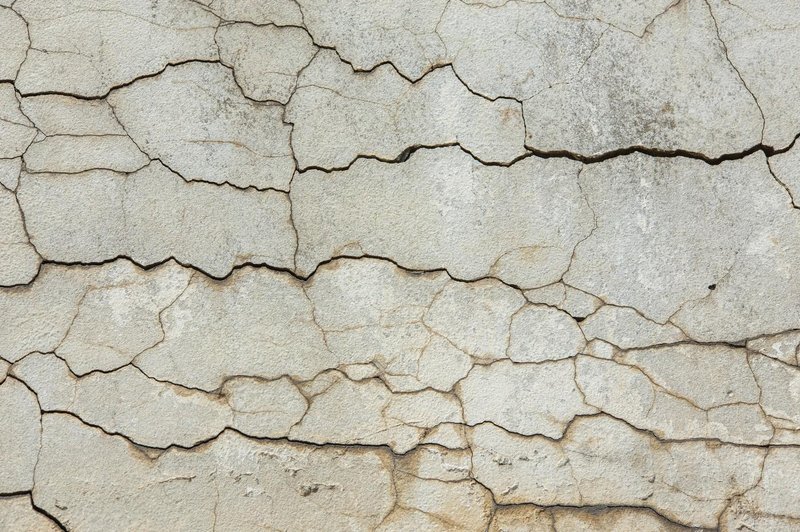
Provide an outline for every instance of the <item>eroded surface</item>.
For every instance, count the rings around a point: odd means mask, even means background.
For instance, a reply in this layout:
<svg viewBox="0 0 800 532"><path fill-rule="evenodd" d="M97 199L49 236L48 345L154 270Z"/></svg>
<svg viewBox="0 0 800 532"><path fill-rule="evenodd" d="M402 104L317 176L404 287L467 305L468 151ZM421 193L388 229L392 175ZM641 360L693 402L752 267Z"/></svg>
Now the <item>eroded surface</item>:
<svg viewBox="0 0 800 532"><path fill-rule="evenodd" d="M0 417L0 530L429 530L788 531L800 528L800 172L798 87L800 11L791 1L657 0L452 0L448 1L194 0L164 2L0 0Z"/></svg>

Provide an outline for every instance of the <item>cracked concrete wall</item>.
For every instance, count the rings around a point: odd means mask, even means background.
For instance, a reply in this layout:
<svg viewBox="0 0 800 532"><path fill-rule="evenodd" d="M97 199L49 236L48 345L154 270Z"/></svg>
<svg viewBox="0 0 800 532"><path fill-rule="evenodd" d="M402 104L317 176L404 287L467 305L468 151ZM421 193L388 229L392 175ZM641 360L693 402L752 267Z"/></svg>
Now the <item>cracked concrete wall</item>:
<svg viewBox="0 0 800 532"><path fill-rule="evenodd" d="M800 531L800 133L800 4L792 0L0 0L0 467L0 531L319 530L666 531L693 529Z"/></svg>

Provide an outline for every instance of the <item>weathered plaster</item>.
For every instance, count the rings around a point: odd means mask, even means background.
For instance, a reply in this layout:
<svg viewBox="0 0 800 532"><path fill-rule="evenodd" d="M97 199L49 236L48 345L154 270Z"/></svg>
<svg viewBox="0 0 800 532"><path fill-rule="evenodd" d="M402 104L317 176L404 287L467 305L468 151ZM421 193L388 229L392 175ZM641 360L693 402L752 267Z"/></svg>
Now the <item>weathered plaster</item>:
<svg viewBox="0 0 800 532"><path fill-rule="evenodd" d="M792 0L266 0L0 0L0 419L0 531L312 530L671 531L691 529L782 531L800 530L800 151L800 8Z"/></svg>

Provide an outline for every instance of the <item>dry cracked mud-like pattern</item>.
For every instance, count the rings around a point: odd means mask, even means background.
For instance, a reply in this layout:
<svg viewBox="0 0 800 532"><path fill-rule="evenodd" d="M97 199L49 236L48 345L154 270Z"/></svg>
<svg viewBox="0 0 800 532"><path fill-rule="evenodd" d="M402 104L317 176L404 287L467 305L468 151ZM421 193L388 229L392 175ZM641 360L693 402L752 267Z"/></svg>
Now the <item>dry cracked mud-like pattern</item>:
<svg viewBox="0 0 800 532"><path fill-rule="evenodd" d="M800 206L800 2L781 0L0 0L0 531L484 530L489 531L800 531Z"/></svg>

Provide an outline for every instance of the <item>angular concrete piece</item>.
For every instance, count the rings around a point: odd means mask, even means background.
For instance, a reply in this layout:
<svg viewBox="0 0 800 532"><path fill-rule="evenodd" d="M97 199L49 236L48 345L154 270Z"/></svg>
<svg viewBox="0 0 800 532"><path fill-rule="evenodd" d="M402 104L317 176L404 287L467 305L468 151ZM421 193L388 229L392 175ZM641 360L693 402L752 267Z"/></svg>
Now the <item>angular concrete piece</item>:
<svg viewBox="0 0 800 532"><path fill-rule="evenodd" d="M474 279L491 275L528 289L556 282L568 268L573 248L590 233L594 225L592 213L578 186L577 175L580 165L571 161L528 157L507 168L482 165L456 147L417 151L404 164L389 164L367 160L357 161L349 170L330 173L311 171L296 175L291 192L294 220L300 236L297 267L302 274L313 271L317 264L332 257L371 255L389 257L405 267L426 270L443 268L459 279ZM324 215L326 224L316 223Z"/></svg>
<svg viewBox="0 0 800 532"><path fill-rule="evenodd" d="M235 77L245 96L254 100L286 103L294 93L298 75L311 61L317 51L310 36L302 29L293 27L255 26L248 24L222 25L216 35L222 63L233 68Z"/></svg>
<svg viewBox="0 0 800 532"><path fill-rule="evenodd" d="M26 23L15 11L6 7L0 7L0 52L0 80L9 81L14 80L21 65L25 59L29 44L28 33Z"/></svg>
<svg viewBox="0 0 800 532"><path fill-rule="evenodd" d="M439 68L415 83L411 83L396 73L391 67L384 65L369 73L353 72L350 66L341 62L333 51L322 50L299 77L296 90L287 108L286 119L293 124L292 145L300 167L330 169L347 167L359 156L388 160L399 159L407 149L420 146L436 146L457 144L481 161L508 163L525 154L524 142L525 128L520 104L512 100L487 100L470 92L459 80L450 68Z"/></svg>
<svg viewBox="0 0 800 532"><path fill-rule="evenodd" d="M585 339L575 320L565 313L554 309L542 306L527 306L515 315L511 327L508 354L509 358L516 362L540 362L546 360L556 360L571 357L581 352L585 346Z"/></svg>
<svg viewBox="0 0 800 532"><path fill-rule="evenodd" d="M437 295L424 318L424 323L434 331L442 335L454 345L475 358L487 360L495 360L507 357L510 329L513 318L525 302L519 293L499 283L486 280L474 284L454 283L443 288ZM468 313L459 319L454 319L459 309L471 309Z"/></svg>
<svg viewBox="0 0 800 532"><path fill-rule="evenodd" d="M369 529L375 527L393 507L391 459L386 451L362 449L347 450L331 449L281 442L257 442L229 432L196 451L170 450L158 457L150 457L120 438L107 435L64 414L44 415L42 445L33 497L35 503L72 528L93 530L101 527L151 529L167 527L203 529L215 522L219 529L251 529L281 527L290 529L339 528ZM86 481L86 490L64 490L77 478ZM296 508L297 512L285 512L286 507Z"/></svg>
<svg viewBox="0 0 800 532"><path fill-rule="evenodd" d="M61 173L77 173L93 169L106 169L122 172L133 172L146 166L150 161L127 136L111 135L102 137L88 138L65 136L49 137L32 144L25 153L26 170L32 173L48 172ZM113 153L113 160L108 155Z"/></svg>
<svg viewBox="0 0 800 532"><path fill-rule="evenodd" d="M395 395L384 385L375 379L358 382L353 382L337 373L325 374L304 387L305 392L311 396L308 410L300 422L291 429L289 435L293 440L321 443L368 445L387 445L398 453L405 453L420 443L425 431L442 423L463 423L459 405L454 397L430 390L413 393ZM322 390L317 390L317 380L321 381Z"/></svg>
<svg viewBox="0 0 800 532"><path fill-rule="evenodd" d="M609 305L605 305L590 315L580 324L580 328L588 340L598 338L624 349L647 347L653 345L674 343L686 340L685 336L678 328L671 324L662 324L648 320L632 308Z"/></svg>
<svg viewBox="0 0 800 532"><path fill-rule="evenodd" d="M34 476L41 436L40 411L36 396L21 382L13 378L6 378L0 385L0 412L5 426L0 435L0 452L3 458L0 468L0 494L29 491L33 488Z"/></svg>
<svg viewBox="0 0 800 532"><path fill-rule="evenodd" d="M19 102L15 93L15 87L10 83L0 83L0 159L10 159L22 155L36 136L36 130L28 118L21 112Z"/></svg>
<svg viewBox="0 0 800 532"><path fill-rule="evenodd" d="M14 193L4 188L0 188L0 286L11 286L25 284L33 280L39 270L41 259L37 252L30 243L21 212Z"/></svg>
<svg viewBox="0 0 800 532"><path fill-rule="evenodd" d="M726 507L726 500L752 488L757 485L766 453L764 448L727 445L708 445L702 442L660 443L653 438L611 418L601 416L577 420L559 443L540 436L528 438L507 433L498 428L486 425L474 429L472 440L474 448L473 469L476 479L491 490L500 504L581 505L604 504L650 508L674 521L690 527L716 527L717 517ZM712 485L707 482L708 474L721 481Z"/></svg>
<svg viewBox="0 0 800 532"><path fill-rule="evenodd" d="M138 354L162 340L164 333L160 318L163 312L187 290L192 278L192 272L174 263L168 263L163 267L144 273L130 263L120 261L107 268L105 279L88 276L84 278L87 283L69 326L55 350L55 354L69 366L70 371L78 375L84 375L98 370L106 372L121 368L131 362Z"/></svg>
<svg viewBox="0 0 800 532"><path fill-rule="evenodd" d="M540 434L555 439L560 438L568 425L576 416L596 413L596 409L585 404L575 382L575 370L573 362L564 360L539 364L514 364L509 361L500 361L487 366L476 366L458 386L458 395L464 407L465 421L472 426L486 421L515 433L530 435ZM526 406L512 409L505 406L512 401Z"/></svg>
<svg viewBox="0 0 800 532"><path fill-rule="evenodd" d="M22 165L22 159L18 157L14 158L0 159L0 185L10 191L15 191L17 187Z"/></svg>
<svg viewBox="0 0 800 532"><path fill-rule="evenodd" d="M147 79L114 92L108 99L119 121L137 145L152 158L156 158L186 179L230 184L242 188L249 187L286 189L295 167L289 144L290 127L282 122L282 109L277 105L259 104L246 99L234 81L231 71L220 65L192 63L167 69L162 75Z"/></svg>
<svg viewBox="0 0 800 532"><path fill-rule="evenodd" d="M144 76L152 75L164 69L166 65L193 60L214 60L217 56L214 35L219 20L199 4L190 0L167 3L133 3L116 0L65 0L51 5L32 0L22 0L14 3L14 10L27 22L31 47L16 79L17 88L24 94L56 91L86 97L102 96L115 87L124 85Z"/></svg>
<svg viewBox="0 0 800 532"><path fill-rule="evenodd" d="M52 355L31 354L15 364L11 372L25 382L36 392L43 411L72 412L86 423L101 427L107 432L125 435L138 444L153 447L165 447L172 445L191 446L219 434L226 426L229 414L223 403L197 394L190 395L183 390L151 380L134 367L129 366L108 374L98 372L79 379L71 375L65 363Z"/></svg>
<svg viewBox="0 0 800 532"><path fill-rule="evenodd" d="M112 109L105 100L88 100L58 95L45 95L22 98L21 109L45 137L39 138L28 148L23 157L28 172L78 173L83 171L102 168L122 172L133 172L147 165L151 161L129 137L117 120Z"/></svg>
<svg viewBox="0 0 800 532"><path fill-rule="evenodd" d="M67 262L100 262L126 255L141 264L154 264L172 258L218 277L228 275L234 265L247 262L287 268L292 266L295 240L290 218L290 206L285 194L273 191L246 191L205 183L188 183L158 162L129 175L105 171L93 171L72 175L44 174L24 174L20 180L18 196L33 244L46 259ZM68 241L60 237L65 233L72 235Z"/></svg>
<svg viewBox="0 0 800 532"><path fill-rule="evenodd" d="M205 393L154 380L132 365L110 372L95 372L80 378L75 377L64 363L55 356L33 353L16 363L11 370L13 376L23 381L35 391L43 411L69 412L88 424L101 427L105 432L122 435L140 445L164 448L174 445L189 447L216 437L228 427L254 437L286 437L291 427L300 421L307 409L306 400L289 381L263 381L251 379L232 379L226 382L220 395ZM276 394L281 396L282 408L275 407Z"/></svg>
<svg viewBox="0 0 800 532"><path fill-rule="evenodd" d="M601 154L635 146L665 151L678 150L700 153L710 158L746 150L760 143L763 121L760 108L735 68L727 61L725 45L717 38L714 18L704 0L684 0L655 20L642 37L612 28L605 30L590 55L571 79L544 88L524 103L528 146L545 151L563 150L588 156Z"/></svg>
<svg viewBox="0 0 800 532"><path fill-rule="evenodd" d="M746 345L748 349L792 365L800 366L800 361L797 356L800 349L800 331L791 331L786 333L758 338L748 341Z"/></svg>
<svg viewBox="0 0 800 532"><path fill-rule="evenodd" d="M720 0L709 0L708 4L716 21L720 39L725 45L728 58L757 102L764 118L763 143L776 148L787 147L800 132L800 110L794 102L800 94L800 90L794 81L800 71L800 59L791 51L800 40L800 10L797 4L789 0L770 1L764 0L751 1L741 5Z"/></svg>
<svg viewBox="0 0 800 532"><path fill-rule="evenodd" d="M323 335L314 322L312 305L303 293L300 283L265 271L250 268L237 271L221 284L205 277L198 277L160 317L164 334L163 340L142 352L136 359L137 365L151 377L209 391L217 390L229 376L253 376L271 380L286 376L303 380L312 378L325 369L337 366L330 354L326 352ZM196 313L198 305L205 311Z"/></svg>
<svg viewBox="0 0 800 532"><path fill-rule="evenodd" d="M435 0L422 4L409 0L382 0L367 2L358 2L318 0L299 0L297 4L303 15L303 22L318 44L336 49L343 59L359 70L369 70L383 63L390 63L406 78L417 79L446 57L446 46L437 30L438 23L447 4L447 0Z"/></svg>
<svg viewBox="0 0 800 532"><path fill-rule="evenodd" d="M650 320L663 323L671 318L692 339L703 341L730 341L783 331L797 326L798 287L791 265L800 252L800 213L788 204L785 190L773 179L761 153L715 166L684 158L664 159L635 154L588 166L581 174L581 185L597 218L597 229L578 246L564 281L616 305L633 307Z"/></svg>
<svg viewBox="0 0 800 532"><path fill-rule="evenodd" d="M606 25L598 21L579 19L562 16L545 2L449 2L441 18L438 29L456 72L472 90L491 98L510 97L519 100L532 99L550 86L570 81L577 77L608 29Z"/></svg>
<svg viewBox="0 0 800 532"><path fill-rule="evenodd" d="M40 273L33 282L27 285L0 291L0 312L3 316L4 327L0 328L0 356L9 362L15 362L32 352L52 352L59 344L68 330L87 285L92 276L78 268L65 271L61 268L43 264Z"/></svg>
<svg viewBox="0 0 800 532"><path fill-rule="evenodd" d="M648 430L661 439L673 440L706 439L746 445L768 445L777 433L773 423L765 414L762 404L751 398L739 399L731 389L731 403L710 406L703 402L709 400L704 390L677 390L673 381L652 376L650 369L607 360L601 360L590 357L580 357L576 364L576 380L586 403L595 407L642 430ZM713 368L703 368L696 372L696 380L717 378ZM661 356L668 357L671 351L664 351Z"/></svg>
<svg viewBox="0 0 800 532"><path fill-rule="evenodd" d="M639 368L656 384L678 396L691 398L691 402L704 409L739 403L757 403L761 393L753 375L744 350L720 346L681 345L673 347L667 347L629 351L622 356L621 361ZM691 378L700 376L709 378Z"/></svg>

